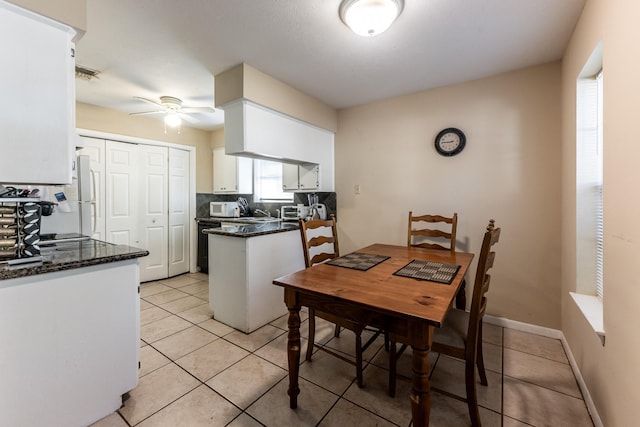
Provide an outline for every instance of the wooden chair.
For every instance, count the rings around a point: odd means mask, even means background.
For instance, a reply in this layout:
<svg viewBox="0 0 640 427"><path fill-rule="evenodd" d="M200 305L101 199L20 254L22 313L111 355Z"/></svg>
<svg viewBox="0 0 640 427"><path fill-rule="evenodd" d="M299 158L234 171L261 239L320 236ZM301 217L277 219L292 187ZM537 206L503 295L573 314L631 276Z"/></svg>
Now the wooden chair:
<svg viewBox="0 0 640 427"><path fill-rule="evenodd" d="M381 332L377 331L363 346L361 335L366 325L351 321L332 314L309 308L309 333L306 360L311 361L314 346L321 350L356 366L356 374L358 386L363 387L362 360L362 354L377 337ZM339 257L339 248L337 230L335 218L332 214L329 220L313 220L307 221L299 220L299 224L306 268ZM355 354L356 358L355 363L346 357L324 346L315 344L315 320L316 316L335 324L334 336L339 337L341 327L353 331L355 335ZM327 233L311 237L308 230L318 230L322 228L331 229L331 235Z"/></svg>
<svg viewBox="0 0 640 427"><path fill-rule="evenodd" d="M487 302L486 294L489 288L491 276L487 273L493 266L496 254L491 250L493 245L499 241L501 229L495 227L495 220L490 220L484 235L476 273L470 312L453 308L449 313L442 328L436 328L434 334L431 350L439 353L465 361L465 372L466 400L468 407L472 426L477 427L481 426L477 402L475 371L476 365L478 370L481 384L488 385L484 364L482 346L482 319L485 313ZM393 386L395 394L395 365L397 358L393 337L391 337L392 341L390 353L390 381L389 385L390 393ZM403 345L398 355L407 347Z"/></svg>
<svg viewBox="0 0 640 427"><path fill-rule="evenodd" d="M410 210L408 222L407 246L422 247L431 249L446 250L454 254L456 245L457 219L457 213L454 212L452 217L446 217L438 215L423 215L415 216ZM464 310L466 307L466 282L463 281L456 296L456 307ZM420 223L427 223L426 226Z"/></svg>

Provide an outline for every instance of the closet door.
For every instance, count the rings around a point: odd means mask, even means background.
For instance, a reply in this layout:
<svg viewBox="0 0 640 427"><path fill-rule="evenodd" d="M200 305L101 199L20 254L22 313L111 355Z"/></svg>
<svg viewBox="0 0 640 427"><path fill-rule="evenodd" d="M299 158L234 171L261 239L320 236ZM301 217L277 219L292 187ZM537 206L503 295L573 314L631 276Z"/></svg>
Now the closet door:
<svg viewBox="0 0 640 427"><path fill-rule="evenodd" d="M105 188L106 199L105 210L106 232L106 240L111 243L140 247L140 243L138 235L138 204L139 198L137 193L139 178L138 145L106 140L106 183Z"/></svg>
<svg viewBox="0 0 640 427"><path fill-rule="evenodd" d="M188 151L171 148L169 150L169 245L169 276L174 276L189 271L190 261L190 246L189 196L190 192L189 183L190 172L189 155Z"/></svg>
<svg viewBox="0 0 640 427"><path fill-rule="evenodd" d="M149 251L149 255L140 259L140 280L144 282L168 277L168 202L167 198L168 192L168 147L145 145L138 145L139 153L139 213L139 247Z"/></svg>

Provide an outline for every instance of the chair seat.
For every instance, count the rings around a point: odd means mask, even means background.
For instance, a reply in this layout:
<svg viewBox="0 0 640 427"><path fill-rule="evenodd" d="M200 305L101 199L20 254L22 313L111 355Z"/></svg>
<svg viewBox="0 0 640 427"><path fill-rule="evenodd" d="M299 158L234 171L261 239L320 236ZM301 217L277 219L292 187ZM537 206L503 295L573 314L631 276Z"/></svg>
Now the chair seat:
<svg viewBox="0 0 640 427"><path fill-rule="evenodd" d="M435 328L433 342L438 344L445 345L450 347L465 348L465 344L469 321L469 312L458 309L452 309L447 315L444 325L440 328Z"/></svg>

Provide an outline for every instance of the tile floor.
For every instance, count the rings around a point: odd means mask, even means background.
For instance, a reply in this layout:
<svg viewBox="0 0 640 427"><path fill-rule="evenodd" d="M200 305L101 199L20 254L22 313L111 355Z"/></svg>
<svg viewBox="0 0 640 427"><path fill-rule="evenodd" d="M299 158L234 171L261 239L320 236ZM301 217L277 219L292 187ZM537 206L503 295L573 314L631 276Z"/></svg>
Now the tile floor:
<svg viewBox="0 0 640 427"><path fill-rule="evenodd" d="M356 387L354 366L321 352L315 354L312 363L303 362L300 368L300 392L297 411L289 409L287 396L286 315L250 334L244 334L212 319L208 304L207 275L196 273L143 284L141 290L141 366L139 383L121 409L96 423L92 427L131 426L221 426L242 427L265 426L410 426L410 351L401 357L398 367L397 397L393 399L387 396L387 356L381 339L365 351L364 389ZM588 412L560 341L486 324L484 348L489 387L478 385L480 409L483 426L521 427L526 426L593 426ZM459 361L431 353L432 372L431 385L456 395L464 396L463 366ZM470 426L465 403L434 391L432 395L431 426ZM349 353L353 350L353 335L347 330L334 339L331 325L318 319L316 337L333 348ZM303 353L306 347L307 323L304 312L301 329Z"/></svg>

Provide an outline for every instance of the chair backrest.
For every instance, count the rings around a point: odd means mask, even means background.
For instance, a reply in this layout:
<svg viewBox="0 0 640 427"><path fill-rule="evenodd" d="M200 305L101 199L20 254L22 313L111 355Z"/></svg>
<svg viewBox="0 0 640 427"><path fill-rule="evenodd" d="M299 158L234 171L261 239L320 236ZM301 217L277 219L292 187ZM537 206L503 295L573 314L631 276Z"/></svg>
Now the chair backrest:
<svg viewBox="0 0 640 427"><path fill-rule="evenodd" d="M409 212L407 246L413 246L434 249L448 250L454 254L455 250L457 223L457 213L454 213L452 217L446 217L438 215L426 215L414 216L411 211ZM414 228L415 225L420 226L419 222L424 222L428 223L427 228ZM427 238L429 241L422 241Z"/></svg>
<svg viewBox="0 0 640 427"><path fill-rule="evenodd" d="M495 228L495 221L491 218L484 235L477 267L473 291L467 336L467 351L474 351L477 344L480 322L485 313L487 302L486 294L489 289L491 276L487 273L494 266L495 254L492 250L492 246L499 241L501 228Z"/></svg>
<svg viewBox="0 0 640 427"><path fill-rule="evenodd" d="M329 220L313 220L305 221L300 218L299 223L306 269L314 265L340 256L336 223L335 216L331 215Z"/></svg>

